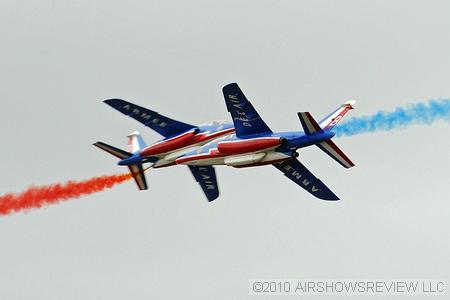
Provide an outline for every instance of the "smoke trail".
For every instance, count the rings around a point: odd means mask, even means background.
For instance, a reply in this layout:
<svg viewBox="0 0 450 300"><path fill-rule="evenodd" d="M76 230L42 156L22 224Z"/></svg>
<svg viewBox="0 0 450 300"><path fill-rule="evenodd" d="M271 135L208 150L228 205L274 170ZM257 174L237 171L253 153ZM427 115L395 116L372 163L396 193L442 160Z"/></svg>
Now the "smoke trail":
<svg viewBox="0 0 450 300"><path fill-rule="evenodd" d="M7 215L16 212L27 210L34 208L39 208L43 206L60 202L101 191L105 189L110 188L131 178L131 174L127 173L127 174L104 176L96 177L82 181L69 181L63 184L58 183L44 186L35 187L31 187L19 194L9 193L0 196L0 215Z"/></svg>
<svg viewBox="0 0 450 300"><path fill-rule="evenodd" d="M382 131L387 131L398 128L403 128L415 124L430 124L438 120L450 121L450 99L442 99L438 100L430 100L425 103L421 103L411 104L405 107L399 107L391 112L379 111L373 115L362 117L355 117L350 119L341 125L335 127L336 131L336 136L350 136L363 133Z"/></svg>

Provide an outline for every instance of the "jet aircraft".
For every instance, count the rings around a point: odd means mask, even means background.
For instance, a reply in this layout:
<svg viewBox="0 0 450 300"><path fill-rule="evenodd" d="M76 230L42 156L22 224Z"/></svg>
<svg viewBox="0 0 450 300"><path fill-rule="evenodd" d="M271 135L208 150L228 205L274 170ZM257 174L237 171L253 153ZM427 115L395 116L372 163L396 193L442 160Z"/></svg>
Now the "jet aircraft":
<svg viewBox="0 0 450 300"><path fill-rule="evenodd" d="M201 146L217 138L232 134L234 131L233 123L224 121L214 121L210 123L202 125L192 125L169 118L156 112L126 101L119 99L110 99L103 101L107 104L122 113L134 119L162 135L164 138L152 144L147 146L138 131L128 134L128 147L127 151L122 150L102 142L96 142L94 145L120 159L118 164L122 166L127 166L140 190L144 190L148 189L146 178L144 172L143 164L150 163L152 168L158 168L171 166L176 164L175 160L186 153L190 152L197 149ZM211 166L189 166L190 171L203 190L208 200L211 201L217 198L219 194L216 180L215 169Z"/></svg>
<svg viewBox="0 0 450 300"><path fill-rule="evenodd" d="M306 147L315 145L344 167L349 168L354 166L353 162L341 151L331 139L335 134L333 128L353 106L355 101L346 102L318 123L309 112L299 112L298 116L304 131L282 132L273 132L256 111L236 83L231 83L222 88L227 108L231 115L235 129L235 133L214 140L197 149L178 157L175 161L178 164L184 164L193 167L211 169L213 165L225 165L240 168L266 165L270 164L281 171L284 175L317 198L325 200L340 200L320 179L314 176L297 158L299 155L297 150ZM213 186L217 187L216 181Z"/></svg>

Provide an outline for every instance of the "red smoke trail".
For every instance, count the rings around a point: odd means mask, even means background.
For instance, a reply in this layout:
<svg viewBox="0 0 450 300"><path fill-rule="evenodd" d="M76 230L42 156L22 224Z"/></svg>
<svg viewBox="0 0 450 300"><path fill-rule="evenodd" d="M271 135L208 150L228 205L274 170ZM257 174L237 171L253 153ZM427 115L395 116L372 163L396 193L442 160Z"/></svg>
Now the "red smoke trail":
<svg viewBox="0 0 450 300"><path fill-rule="evenodd" d="M63 184L58 183L44 186L34 187L33 186L22 192L17 194L9 193L0 196L0 215L7 215L12 213L35 208L39 208L43 206L60 202L101 191L105 189L110 188L131 178L131 174L127 173L127 174L104 176L96 177L82 181L69 181Z"/></svg>

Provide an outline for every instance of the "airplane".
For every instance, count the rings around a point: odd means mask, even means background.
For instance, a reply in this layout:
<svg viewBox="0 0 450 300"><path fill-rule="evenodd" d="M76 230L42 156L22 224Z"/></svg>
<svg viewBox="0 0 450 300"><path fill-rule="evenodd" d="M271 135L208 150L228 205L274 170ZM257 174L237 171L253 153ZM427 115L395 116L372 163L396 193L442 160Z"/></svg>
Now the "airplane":
<svg viewBox="0 0 450 300"><path fill-rule="evenodd" d="M235 133L214 140L197 149L183 155L174 161L178 164L208 168L214 165L224 165L241 168L265 165L272 165L283 173L284 175L317 198L325 200L340 200L320 179L314 176L297 158L299 155L298 150L305 147L315 145L335 160L345 168L353 167L354 163L343 153L331 139L335 134L333 128L353 106L355 101L347 101L319 122L314 119L309 112L299 112L298 116L304 131L282 132L273 132L263 120L235 82L222 87L227 109L231 115L235 129Z"/></svg>
<svg viewBox="0 0 450 300"><path fill-rule="evenodd" d="M210 123L201 125L193 125L175 120L153 111L121 99L108 99L103 102L122 113L134 119L157 132L165 138L147 146L140 134L136 131L128 135L128 149L125 151L102 142L96 142L93 145L115 156L120 159L118 165L123 166L127 166L137 185L140 190L148 190L147 180L144 173L147 168L161 168L175 165L176 159L184 154L197 149L203 145L217 138L232 134L234 131L233 123L225 121L214 121ZM217 198L219 194L218 188L216 184L216 175L213 166L188 166L195 179L203 190L208 200L211 201ZM151 166L144 169L143 164L151 162Z"/></svg>

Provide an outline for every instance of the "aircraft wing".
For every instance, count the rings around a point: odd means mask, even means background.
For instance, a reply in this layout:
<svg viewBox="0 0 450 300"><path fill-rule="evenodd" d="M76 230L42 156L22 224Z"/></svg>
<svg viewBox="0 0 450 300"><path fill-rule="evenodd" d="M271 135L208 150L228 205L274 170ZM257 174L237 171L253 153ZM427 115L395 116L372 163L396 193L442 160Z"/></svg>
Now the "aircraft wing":
<svg viewBox="0 0 450 300"><path fill-rule="evenodd" d="M247 99L239 87L236 83L232 83L223 87L223 92L227 108L232 117L237 137L261 133L271 133L272 131L262 119L252 105Z"/></svg>
<svg viewBox="0 0 450 300"><path fill-rule="evenodd" d="M207 197L208 201L212 201L216 199L219 195L219 191L214 167L210 166L189 166L189 167L195 179L199 184Z"/></svg>
<svg viewBox="0 0 450 300"><path fill-rule="evenodd" d="M104 101L104 102L120 112L134 119L148 127L154 130L163 136L166 137L174 136L190 130L197 127L192 125L171 119L156 112L142 107L126 101L119 99L109 99Z"/></svg>
<svg viewBox="0 0 450 300"><path fill-rule="evenodd" d="M325 200L340 200L322 181L317 178L302 164L296 159L292 159L284 162L273 164L279 170L284 173L284 175L290 179L317 198Z"/></svg>

